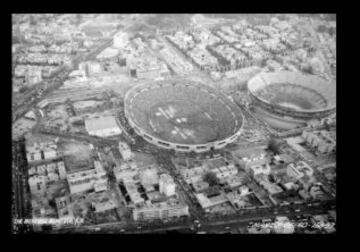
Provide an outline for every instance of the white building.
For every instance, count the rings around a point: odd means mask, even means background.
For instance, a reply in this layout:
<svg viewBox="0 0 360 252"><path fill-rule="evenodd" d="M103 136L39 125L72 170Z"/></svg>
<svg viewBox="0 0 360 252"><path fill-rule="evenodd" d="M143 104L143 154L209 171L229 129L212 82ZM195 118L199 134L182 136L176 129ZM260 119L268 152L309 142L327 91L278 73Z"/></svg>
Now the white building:
<svg viewBox="0 0 360 252"><path fill-rule="evenodd" d="M136 73L138 78L141 79L155 79L160 77L160 72L161 72L165 71L161 68L159 67L151 67L153 68L141 69L137 69Z"/></svg>
<svg viewBox="0 0 360 252"><path fill-rule="evenodd" d="M62 161L60 162L58 162L57 165L59 175L60 179L65 179L67 178L66 174L67 175L64 162Z"/></svg>
<svg viewBox="0 0 360 252"><path fill-rule="evenodd" d="M94 186L94 188L95 192L100 192L108 190L108 185L107 180L104 180L103 179L95 181Z"/></svg>
<svg viewBox="0 0 360 252"><path fill-rule="evenodd" d="M306 141L309 145L315 148L321 153L329 153L335 151L336 147L336 141L329 135L327 131L323 130L321 131L311 131L313 132L307 131L303 131L302 136Z"/></svg>
<svg viewBox="0 0 360 252"><path fill-rule="evenodd" d="M256 175L254 178L260 186L264 188L270 195L273 195L279 193L283 191L279 186L273 183L272 183L268 180L268 176L264 174L258 174L260 175Z"/></svg>
<svg viewBox="0 0 360 252"><path fill-rule="evenodd" d="M94 186L95 192L97 192L106 191L108 188L108 183L106 171L104 169L102 165L99 161L94 161L94 163L96 174L96 181L94 182Z"/></svg>
<svg viewBox="0 0 360 252"><path fill-rule="evenodd" d="M57 145L54 143L50 142L48 143L40 143L42 144L34 143L34 144L30 146L26 145L26 154L28 163L30 163L36 161L46 160L53 159L58 157L57 149Z"/></svg>
<svg viewBox="0 0 360 252"><path fill-rule="evenodd" d="M100 161L95 160L94 163L94 167L96 172L96 176L99 178L103 178L106 177L106 172L103 166Z"/></svg>
<svg viewBox="0 0 360 252"><path fill-rule="evenodd" d="M143 186L153 186L160 183L159 182L158 168L154 166L150 166L141 170L140 175L140 181Z"/></svg>
<svg viewBox="0 0 360 252"><path fill-rule="evenodd" d="M35 69L37 70L31 69L33 70L28 70L26 76L26 80L29 85L33 85L38 83L42 81L42 73L41 69Z"/></svg>
<svg viewBox="0 0 360 252"><path fill-rule="evenodd" d="M41 175L37 175L29 178L28 181L31 193L34 194L39 194L41 195L45 193L46 191L46 185L48 181L47 178L47 176Z"/></svg>
<svg viewBox="0 0 360 252"><path fill-rule="evenodd" d="M58 174L54 172L50 172L50 174L49 172L47 176L48 178L48 182L54 182L59 180L59 176Z"/></svg>
<svg viewBox="0 0 360 252"><path fill-rule="evenodd" d="M134 176L138 174L138 171L136 169L132 169L129 167L125 169L124 170L123 166L116 166L113 171L117 181L126 180L131 180Z"/></svg>
<svg viewBox="0 0 360 252"><path fill-rule="evenodd" d="M303 161L300 161L296 164L292 163L287 166L287 175L296 179L297 180L301 179L304 176L312 177L314 172L312 167L310 167L307 163Z"/></svg>
<svg viewBox="0 0 360 252"><path fill-rule="evenodd" d="M57 152L56 148L57 149L56 145L52 145L48 147L43 149L43 154L44 160L57 158Z"/></svg>
<svg viewBox="0 0 360 252"><path fill-rule="evenodd" d="M118 33L114 36L113 47L116 48L122 49L124 47L128 44L128 38L129 40L127 33L121 32L119 33Z"/></svg>
<svg viewBox="0 0 360 252"><path fill-rule="evenodd" d="M31 110L30 111L26 113L24 117L27 119L34 120L36 120L36 116L34 112Z"/></svg>
<svg viewBox="0 0 360 252"><path fill-rule="evenodd" d="M295 229L295 226L290 221L287 217L278 216L276 219L276 220L273 227L275 233L278 234L289 234L294 233Z"/></svg>
<svg viewBox="0 0 360 252"><path fill-rule="evenodd" d="M114 58L119 54L119 50L114 48L108 47L95 57L97 58L97 59L101 61L102 60L110 59Z"/></svg>
<svg viewBox="0 0 360 252"><path fill-rule="evenodd" d="M67 178L70 189L71 194L77 193L93 189L94 187L95 179L95 169L90 169L92 170L88 170L69 174L67 174Z"/></svg>
<svg viewBox="0 0 360 252"><path fill-rule="evenodd" d="M115 118L112 116L106 116L104 117L98 118L94 118L85 120L85 127L89 135L92 135L102 137L107 137L116 135L121 134L121 130L118 125Z"/></svg>
<svg viewBox="0 0 360 252"><path fill-rule="evenodd" d="M74 217L74 215L72 209L70 205L70 200L68 196L64 196L55 199L58 215L59 219L70 219Z"/></svg>
<svg viewBox="0 0 360 252"><path fill-rule="evenodd" d="M145 201L144 198L142 198L135 183L132 179L125 179L124 181L123 179L124 185L125 187L129 196L131 201L136 205L143 203Z"/></svg>
<svg viewBox="0 0 360 252"><path fill-rule="evenodd" d="M166 174L161 174L160 176L159 185L159 189L160 193L162 193L169 197L170 196L175 195L175 190L176 186L174 181L172 177L170 175Z"/></svg>
<svg viewBox="0 0 360 252"><path fill-rule="evenodd" d="M133 218L135 221L140 220L163 219L171 218L173 217L188 216L189 214L188 206L182 204L178 202L160 202L162 203L153 204L149 203L148 205L136 208L133 211Z"/></svg>
<svg viewBox="0 0 360 252"><path fill-rule="evenodd" d="M99 161L94 161L94 169L87 170L69 174L67 174L67 178L70 189L71 194L72 194L89 190L94 189L98 192L103 191L108 189L107 185L108 185L107 175L102 165Z"/></svg>
<svg viewBox="0 0 360 252"><path fill-rule="evenodd" d="M102 68L100 63L98 62L88 62L88 67L89 75L97 74L102 72Z"/></svg>
<svg viewBox="0 0 360 252"><path fill-rule="evenodd" d="M214 172L217 178L223 181L224 180L228 179L227 178L235 176L238 172L238 171L234 164L228 164L230 165L226 165L213 169L212 168L212 172Z"/></svg>
<svg viewBox="0 0 360 252"><path fill-rule="evenodd" d="M127 161L133 158L134 156L134 155L131 150L127 143L123 142L119 142L119 151L124 160Z"/></svg>
<svg viewBox="0 0 360 252"><path fill-rule="evenodd" d="M102 67L100 63L100 62L93 61L89 61L87 62L83 62L79 64L79 69L81 73L82 71L85 75L87 77L101 73L102 73Z"/></svg>
<svg viewBox="0 0 360 252"><path fill-rule="evenodd" d="M267 160L266 155L263 153L259 154L261 155L251 155L251 157L244 157L241 159L244 163L245 165L245 169L248 170L249 170L251 166L256 165L262 165L266 164Z"/></svg>
<svg viewBox="0 0 360 252"><path fill-rule="evenodd" d="M104 192L100 193L96 192L91 195L92 200L91 201L92 205L95 209L95 212L102 212L113 209L117 207L117 205L115 201L109 192Z"/></svg>
<svg viewBox="0 0 360 252"><path fill-rule="evenodd" d="M208 209L218 205L220 205L228 201L228 199L222 195L220 195L213 197L209 198L205 195L203 193L202 193L195 194L195 195L199 203L204 210L205 208L205 211L208 211Z"/></svg>
<svg viewBox="0 0 360 252"><path fill-rule="evenodd" d="M260 164L258 165L254 165L250 167L251 170L253 174L253 176L255 176L259 174L262 174L269 175L271 171L271 169L269 165L269 164L266 163L261 165Z"/></svg>

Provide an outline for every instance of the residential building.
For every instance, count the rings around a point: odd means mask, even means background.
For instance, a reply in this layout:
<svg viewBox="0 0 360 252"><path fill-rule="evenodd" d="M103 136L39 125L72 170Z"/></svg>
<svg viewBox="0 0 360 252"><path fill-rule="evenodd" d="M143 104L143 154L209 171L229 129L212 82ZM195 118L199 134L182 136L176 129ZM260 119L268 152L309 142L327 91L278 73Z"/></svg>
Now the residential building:
<svg viewBox="0 0 360 252"><path fill-rule="evenodd" d="M133 179L123 179L124 185L129 196L131 201L132 201L134 205L138 205L144 202L145 201L144 198L142 198L138 190L138 188Z"/></svg>
<svg viewBox="0 0 360 252"><path fill-rule="evenodd" d="M313 176L313 169L307 163L303 161L299 161L298 163L294 164L295 163L290 163L287 167L287 175L296 179L297 180L298 180L304 176L306 176L305 175L309 177Z"/></svg>
<svg viewBox="0 0 360 252"><path fill-rule="evenodd" d="M24 117L27 119L34 120L36 120L36 116L34 112L31 110L30 111L26 113Z"/></svg>
<svg viewBox="0 0 360 252"><path fill-rule="evenodd" d="M251 166L256 165L262 165L266 164L267 160L266 155L263 153L259 154L261 155L250 155L252 156L242 158L242 161L245 165L245 169L248 170L249 170Z"/></svg>
<svg viewBox="0 0 360 252"><path fill-rule="evenodd" d="M102 192L100 193L96 192L92 194L91 195L91 203L97 213L102 212L113 209L117 207L117 205L115 201L112 197L110 193L106 192Z"/></svg>
<svg viewBox="0 0 360 252"><path fill-rule="evenodd" d="M50 172L50 174L49 172L47 176L48 178L48 182L55 182L59 180L59 176L58 174L54 172Z"/></svg>
<svg viewBox="0 0 360 252"><path fill-rule="evenodd" d="M113 169L113 171L114 173L117 181L125 180L129 180L133 178L134 176L138 174L138 171L135 169L131 169L129 166L127 169L123 169L123 166L118 166Z"/></svg>
<svg viewBox="0 0 360 252"><path fill-rule="evenodd" d="M95 193L96 192L106 191L108 188L108 181L106 172L103 167L101 163L98 161L94 161L94 165L96 173L96 180L94 184Z"/></svg>
<svg viewBox="0 0 360 252"><path fill-rule="evenodd" d="M126 142L119 142L119 151L124 160L127 161L133 158L134 156L134 155L131 150L129 146Z"/></svg>
<svg viewBox="0 0 360 252"><path fill-rule="evenodd" d="M228 201L228 199L222 195L220 195L213 197L208 197L203 193L202 193L195 194L195 195L199 203L204 210L205 208L205 211L209 211L208 209L213 207L224 203Z"/></svg>
<svg viewBox="0 0 360 252"><path fill-rule="evenodd" d="M192 184L192 185L196 193L199 193L204 191L209 188L209 184L207 182L201 181L199 181Z"/></svg>
<svg viewBox="0 0 360 252"><path fill-rule="evenodd" d="M65 179L67 178L66 174L67 176L66 168L65 170L65 165L63 161L59 162L58 161L57 166L60 179Z"/></svg>
<svg viewBox="0 0 360 252"><path fill-rule="evenodd" d="M156 203L152 203L148 202L145 206L137 207L133 209L133 219L136 221L141 220L164 219L183 216L188 216L189 214L189 210L187 205L180 203L177 199L173 199L173 200L165 202Z"/></svg>
<svg viewBox="0 0 360 252"><path fill-rule="evenodd" d="M176 186L174 181L172 177L170 175L166 174L162 174L160 175L159 184L159 189L160 193L162 193L169 197L175 195L175 190Z"/></svg>
<svg viewBox="0 0 360 252"><path fill-rule="evenodd" d="M93 169L82 171L77 172L69 174L66 175L70 189L70 191L72 194L89 190L93 189L97 192L103 191L108 189L107 184L108 186L108 183L107 174L102 165L98 160L94 161L94 169Z"/></svg>
<svg viewBox="0 0 360 252"><path fill-rule="evenodd" d="M95 180L94 187L95 192L100 192L108 190L108 181L105 179L101 179L96 181Z"/></svg>
<svg viewBox="0 0 360 252"><path fill-rule="evenodd" d="M264 163L266 164L258 165L252 165L250 168L250 169L252 172L253 176L255 176L259 174L262 174L269 175L271 171L271 169L269 165L270 164Z"/></svg>
<svg viewBox="0 0 360 252"><path fill-rule="evenodd" d="M38 83L42 81L42 70L40 69L31 69L33 70L28 69L28 70L25 77L26 81L29 85L33 85Z"/></svg>
<svg viewBox="0 0 360 252"><path fill-rule="evenodd" d="M51 142L46 142L48 143L43 143L37 144L39 143L35 143L32 145L27 145L26 148L26 154L28 163L35 162L35 161L48 160L53 159L58 157L57 149L57 145L55 143Z"/></svg>
<svg viewBox="0 0 360 252"><path fill-rule="evenodd" d="M70 200L68 196L62 196L64 197L59 197L55 199L56 206L59 219L70 219L74 218L74 214L71 207L70 202Z"/></svg>
<svg viewBox="0 0 360 252"><path fill-rule="evenodd" d="M271 195L277 194L283 191L279 186L275 184L270 182L267 175L263 174L259 174L254 177L254 178L258 184L262 187Z"/></svg>
<svg viewBox="0 0 360 252"><path fill-rule="evenodd" d="M29 185L31 193L35 195L41 195L45 194L46 190L46 185L48 181L47 176L41 175L34 175L36 176L31 176L28 180Z"/></svg>
<svg viewBox="0 0 360 252"><path fill-rule="evenodd" d="M217 178L221 180L225 180L230 177L235 176L238 172L238 171L234 164L230 163L232 164L226 165L224 165L217 168L212 169L212 173L213 172L216 174Z"/></svg>
<svg viewBox="0 0 360 252"><path fill-rule="evenodd" d="M79 71L80 70L85 73L86 78L87 77L95 75L102 73L102 67L100 62L90 61L88 62L84 62L80 63L79 67Z"/></svg>
<svg viewBox="0 0 360 252"><path fill-rule="evenodd" d="M321 153L327 153L334 152L336 148L336 142L330 135L327 131L323 130L319 131L303 131L302 136L306 141L309 145L315 148Z"/></svg>
<svg viewBox="0 0 360 252"><path fill-rule="evenodd" d="M68 174L67 173L67 178L70 189L71 194L77 193L93 189L94 188L95 178L94 180L95 174L95 169L91 169L91 170L82 171L74 173Z"/></svg>

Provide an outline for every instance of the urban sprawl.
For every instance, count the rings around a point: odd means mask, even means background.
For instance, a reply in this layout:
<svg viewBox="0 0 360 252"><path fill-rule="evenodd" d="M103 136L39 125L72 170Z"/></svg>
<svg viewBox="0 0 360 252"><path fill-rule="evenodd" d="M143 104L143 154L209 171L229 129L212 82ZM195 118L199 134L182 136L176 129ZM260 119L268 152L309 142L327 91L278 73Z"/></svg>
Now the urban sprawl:
<svg viewBox="0 0 360 252"><path fill-rule="evenodd" d="M336 98L336 21L324 14L314 15L281 14L245 16L240 18L202 14L12 14L12 140L13 233L20 233L200 233L334 233L336 226ZM28 220L44 219L55 220L45 224L23 224Z"/></svg>

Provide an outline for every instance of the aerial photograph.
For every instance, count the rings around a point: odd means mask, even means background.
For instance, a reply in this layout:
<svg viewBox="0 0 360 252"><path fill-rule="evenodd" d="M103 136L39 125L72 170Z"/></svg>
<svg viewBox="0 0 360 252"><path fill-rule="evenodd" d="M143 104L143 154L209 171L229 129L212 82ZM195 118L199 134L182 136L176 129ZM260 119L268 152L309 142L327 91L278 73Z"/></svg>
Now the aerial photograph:
<svg viewBox="0 0 360 252"><path fill-rule="evenodd" d="M241 13L224 14L218 13L164 14L106 13L11 14L12 36L11 73L12 77L12 161L11 234L295 234L336 234L336 14L274 13L269 14Z"/></svg>

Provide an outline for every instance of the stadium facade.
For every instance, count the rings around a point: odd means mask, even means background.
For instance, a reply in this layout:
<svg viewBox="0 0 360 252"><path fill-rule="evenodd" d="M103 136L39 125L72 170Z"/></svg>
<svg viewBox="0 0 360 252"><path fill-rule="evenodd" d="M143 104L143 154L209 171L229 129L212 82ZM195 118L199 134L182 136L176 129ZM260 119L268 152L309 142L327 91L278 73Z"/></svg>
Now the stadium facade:
<svg viewBox="0 0 360 252"><path fill-rule="evenodd" d="M282 71L271 73L261 73L249 80L248 85L248 89L253 105L255 112L271 126L280 129L291 129L304 126L311 120L324 118L336 112L336 88L335 84L315 75L311 75L303 74L299 72Z"/></svg>
<svg viewBox="0 0 360 252"><path fill-rule="evenodd" d="M243 116L239 107L232 102L223 94L218 92L212 88L197 82L180 80L182 81L163 81L137 85L126 93L124 102L125 108L125 115L130 125L135 131L139 135L149 142L161 148L170 149L181 152L194 152L199 153L222 148L228 144L234 142L241 133L243 122Z"/></svg>

